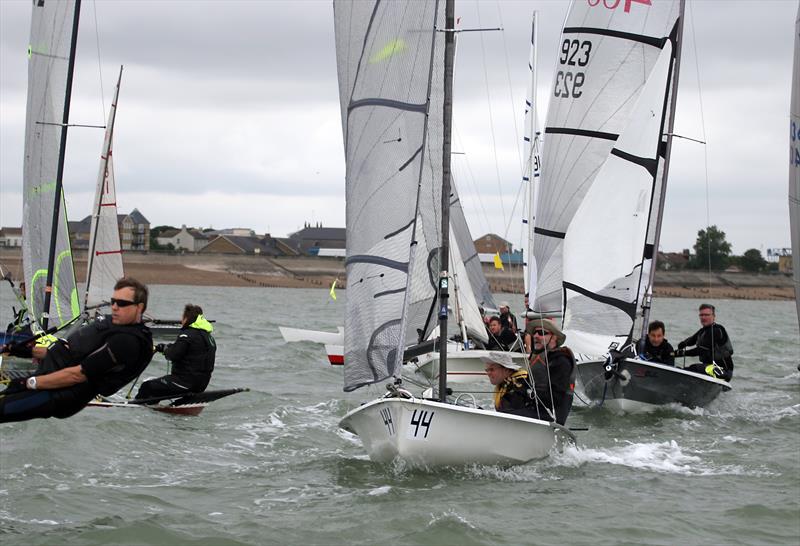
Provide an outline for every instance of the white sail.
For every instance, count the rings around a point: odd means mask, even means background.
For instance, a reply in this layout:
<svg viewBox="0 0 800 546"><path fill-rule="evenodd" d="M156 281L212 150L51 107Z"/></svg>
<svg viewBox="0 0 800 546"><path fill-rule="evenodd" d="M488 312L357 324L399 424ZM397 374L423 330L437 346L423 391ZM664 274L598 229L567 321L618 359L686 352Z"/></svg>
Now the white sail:
<svg viewBox="0 0 800 546"><path fill-rule="evenodd" d="M406 2L335 2L334 13L339 88L346 163L346 206L348 295L345 325L345 391L349 391L400 374L404 346L426 337L437 321L429 318L438 278L438 250L441 243L442 124L431 122L442 118L443 98L444 38L434 28L444 26L444 1Z"/></svg>
<svg viewBox="0 0 800 546"><path fill-rule="evenodd" d="M665 44L674 32L680 9L679 1L648 2L620 2L611 7L602 2L576 2L572 5L563 30L545 129L546 150L543 156L541 181L537 198L534 253L538 271L536 300L531 304L534 310L545 312L562 310L562 257L564 238L570 223L612 150L619 135L628 125L632 111ZM587 261L587 268L596 265ZM602 226L597 226L598 231L605 231Z"/></svg>
<svg viewBox="0 0 800 546"><path fill-rule="evenodd" d="M628 125L619 136L609 156L600 169L568 227L563 247L563 281L566 297L564 327L572 349L579 353L598 355L605 353L614 342L620 348L630 336L639 299L643 294L641 283L648 278L653 255L645 250L654 188L657 184L659 156L665 119L663 115L668 94L674 57L672 43L667 41L629 118Z"/></svg>
<svg viewBox="0 0 800 546"><path fill-rule="evenodd" d="M69 70L71 45L76 7L75 1L50 2L33 2L29 50L25 148L23 183L23 259L28 309L33 319L39 324L47 322L50 327L63 324L79 314L80 308L70 245L63 191L56 195L59 172L59 157L65 140L61 134L67 130L63 125L68 116L67 99L70 85ZM48 271L52 266L52 287L49 306L45 306ZM54 221L54 210L58 204L60 210ZM49 264L51 254L54 262Z"/></svg>
<svg viewBox="0 0 800 546"><path fill-rule="evenodd" d="M795 286L795 295L798 318L800 323L800 4L795 28L793 79L792 84L790 127L791 135L790 150L789 197L790 221L792 248L793 271Z"/></svg>
<svg viewBox="0 0 800 546"><path fill-rule="evenodd" d="M479 307L470 281L465 262L462 257L459 246L456 240L457 236L452 230L450 236L451 272L456 300L458 322L463 324L467 333L471 338L479 340L484 343L488 342L488 334L481 315L479 311ZM456 332L461 330L457 327Z"/></svg>
<svg viewBox="0 0 800 546"><path fill-rule="evenodd" d="M460 259L466 271L466 276L475 299L480 306L493 309L497 307L482 268L477 250L476 250L456 188L455 183L451 179L450 219L451 241L457 245L460 255Z"/></svg>
<svg viewBox="0 0 800 546"><path fill-rule="evenodd" d="M523 181L527 189L527 213L524 221L527 225L528 239L524 278L525 288L531 302L536 301L538 273L534 249L534 235L537 194L541 167L540 157L541 137L538 124L538 113L536 96L537 90L537 53L536 46L538 35L536 12L532 15L531 34L531 43L529 59L530 76L525 109L524 132L524 154L525 162L523 176Z"/></svg>
<svg viewBox="0 0 800 546"><path fill-rule="evenodd" d="M117 216L116 191L113 164L113 133L122 72L120 67L120 73L108 118L100 164L93 208L88 257L84 309L95 308L106 300L111 292L116 281L124 275L121 246Z"/></svg>

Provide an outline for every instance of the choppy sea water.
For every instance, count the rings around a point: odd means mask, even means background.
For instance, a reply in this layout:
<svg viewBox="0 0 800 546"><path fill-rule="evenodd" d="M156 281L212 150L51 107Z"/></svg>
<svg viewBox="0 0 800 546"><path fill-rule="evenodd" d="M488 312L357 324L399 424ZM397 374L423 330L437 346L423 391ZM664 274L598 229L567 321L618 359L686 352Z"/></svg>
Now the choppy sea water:
<svg viewBox="0 0 800 546"><path fill-rule="evenodd" d="M375 544L797 544L800 540L800 339L793 302L718 301L718 321L726 326L735 343L735 388L704 409L666 408L653 414L622 417L603 409L575 407L568 424L589 429L578 434L578 444L543 461L513 468L475 467L424 471L370 463L357 438L337 428L338 420L350 409L379 391L343 394L340 369L329 366L320 345L284 344L276 327L281 325L333 331L342 321L345 291L332 303L326 290L152 286L150 310L158 317L178 316L188 300L202 305L215 324L219 350L212 388L247 386L251 391L215 402L198 417L171 416L142 409L87 409L73 418L0 425L0 540L4 544ZM698 300L662 299L655 302L653 316L667 322L667 337L675 342L696 331ZM12 296L5 285L0 290L0 319L7 322ZM153 376L164 373L166 362L157 359L148 372Z"/></svg>

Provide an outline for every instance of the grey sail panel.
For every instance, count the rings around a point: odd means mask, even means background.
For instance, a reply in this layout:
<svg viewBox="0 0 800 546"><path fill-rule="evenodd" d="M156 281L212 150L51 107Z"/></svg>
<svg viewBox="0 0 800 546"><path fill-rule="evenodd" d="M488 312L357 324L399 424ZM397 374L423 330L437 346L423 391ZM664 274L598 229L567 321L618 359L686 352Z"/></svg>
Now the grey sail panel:
<svg viewBox="0 0 800 546"><path fill-rule="evenodd" d="M38 321L49 312L49 326L58 326L78 315L80 309L69 239L66 210L63 193L55 196L61 133L66 129L61 126L66 94L70 47L75 6L74 1L49 2L33 2L29 49L25 147L23 183L23 259L26 288L25 293L30 314ZM56 199L61 203L55 243L55 256L50 309L44 309L44 305L53 216Z"/></svg>
<svg viewBox="0 0 800 546"><path fill-rule="evenodd" d="M629 120L631 113L666 40L675 26L679 11L679 2L675 0L651 4L632 3L627 12L622 2L614 9L609 9L602 3L575 2L571 7L561 38L545 128L545 143L540 184L537 198L534 243L535 260L538 271L537 295L532 308L541 311L558 311L562 308L563 254L564 238L571 221Z"/></svg>
<svg viewBox="0 0 800 546"><path fill-rule="evenodd" d="M443 76L443 38L434 30L444 22L444 6L434 1L417 2L339 1L334 6L337 63L346 166L346 204L348 301L345 322L345 355L344 386L347 391L399 374L403 348L429 333L436 323L427 319L435 293L441 232L441 175Z"/></svg>

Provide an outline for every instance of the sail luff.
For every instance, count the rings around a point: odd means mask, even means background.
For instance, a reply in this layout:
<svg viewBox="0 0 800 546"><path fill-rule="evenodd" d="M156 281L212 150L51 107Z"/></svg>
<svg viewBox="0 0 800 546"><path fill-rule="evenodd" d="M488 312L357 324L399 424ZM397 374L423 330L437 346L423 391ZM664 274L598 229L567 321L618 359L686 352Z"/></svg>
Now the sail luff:
<svg viewBox="0 0 800 546"><path fill-rule="evenodd" d="M537 45L538 35L537 12L532 13L531 30L531 44L529 58L530 79L525 114L525 133L524 138L525 160L525 167L523 175L523 181L527 190L528 203L526 220L528 240L524 276L525 289L531 303L536 300L537 279L538 275L535 253L535 245L534 230L536 222L536 206L538 186L540 174L540 135L538 123L537 89L538 73L538 54Z"/></svg>
<svg viewBox="0 0 800 546"><path fill-rule="evenodd" d="M791 134L790 145L789 197L790 224L792 247L792 258L796 305L797 317L800 324L800 4L799 4L795 28L793 72L790 109L790 130Z"/></svg>
<svg viewBox="0 0 800 546"><path fill-rule="evenodd" d="M113 136L123 67L121 66L106 128L95 195L90 235L90 245L88 253L86 284L84 296L83 311L100 305L115 283L124 273L121 252L121 244L117 219L117 211L115 181L113 166Z"/></svg>
<svg viewBox="0 0 800 546"><path fill-rule="evenodd" d="M676 50L672 75L671 87L666 135L663 172L661 180L660 194L657 205L652 248L652 256L649 275L646 285L644 298L638 298L643 308L641 330L640 334L642 339L647 335L650 314L653 289L656 271L668 178L673 139L673 133L677 102L683 38L683 32L685 16L685 0L680 0L679 14L677 23Z"/></svg>

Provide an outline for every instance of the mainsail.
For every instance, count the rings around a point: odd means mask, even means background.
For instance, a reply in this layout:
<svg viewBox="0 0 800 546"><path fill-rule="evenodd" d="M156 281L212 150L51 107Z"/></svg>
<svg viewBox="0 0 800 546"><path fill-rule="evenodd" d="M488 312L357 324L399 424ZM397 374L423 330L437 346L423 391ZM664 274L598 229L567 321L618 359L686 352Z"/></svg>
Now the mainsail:
<svg viewBox="0 0 800 546"><path fill-rule="evenodd" d="M795 26L794 57L790 120L790 129L791 133L790 148L789 199L790 221L792 248L793 271L795 284L795 295L798 318L800 323L800 4Z"/></svg>
<svg viewBox="0 0 800 546"><path fill-rule="evenodd" d="M575 351L596 356L630 339L640 304L648 292L660 222L662 194L668 156L673 88L677 66L682 6L681 2L663 2L653 5L631 4L630 11L574 3L564 30L550 117L564 122L547 126L548 139L543 175L547 196L540 194L536 231L544 247L552 250L550 261L541 267L554 275L560 268L565 330ZM540 284L540 302L547 304L548 290ZM561 253L560 265L552 259Z"/></svg>
<svg viewBox="0 0 800 546"><path fill-rule="evenodd" d="M113 164L113 133L122 72L121 66L120 73L108 119L101 158L93 209L88 257L84 309L95 308L108 298L116 281L124 275L119 229L117 221L117 211L115 182Z"/></svg>
<svg viewBox="0 0 800 546"><path fill-rule="evenodd" d="M30 33L25 148L23 183L23 258L27 305L32 318L40 326L58 326L67 322L80 313L73 262L70 247L64 196L61 187L71 84L71 59L73 54L79 4L74 1L52 2L34 2ZM49 277L52 289L47 288Z"/></svg>
<svg viewBox="0 0 800 546"><path fill-rule="evenodd" d="M444 37L434 29L444 24L444 2L429 1L407 3L368 1L334 3L337 62L346 165L346 207L348 300L345 323L345 391L349 391L399 374L404 347L427 336L435 325L435 319L429 320L436 292L438 273L438 249L441 239L442 138L443 80Z"/></svg>
<svg viewBox="0 0 800 546"><path fill-rule="evenodd" d="M562 254L568 227L610 155L620 134L629 124L635 105L666 44L673 39L680 8L678 0L657 2L619 2L614 4L599 2L577 2L572 5L562 33L552 93L545 128L546 151L543 156L542 173L537 202L534 244L535 259L538 270L537 297L532 303L532 309L542 312L562 310L563 290ZM601 224L597 224L597 233L605 236L604 242L623 235L610 232ZM644 210L651 204L657 210L659 191L655 187ZM593 268L597 263L587 255L586 268Z"/></svg>

